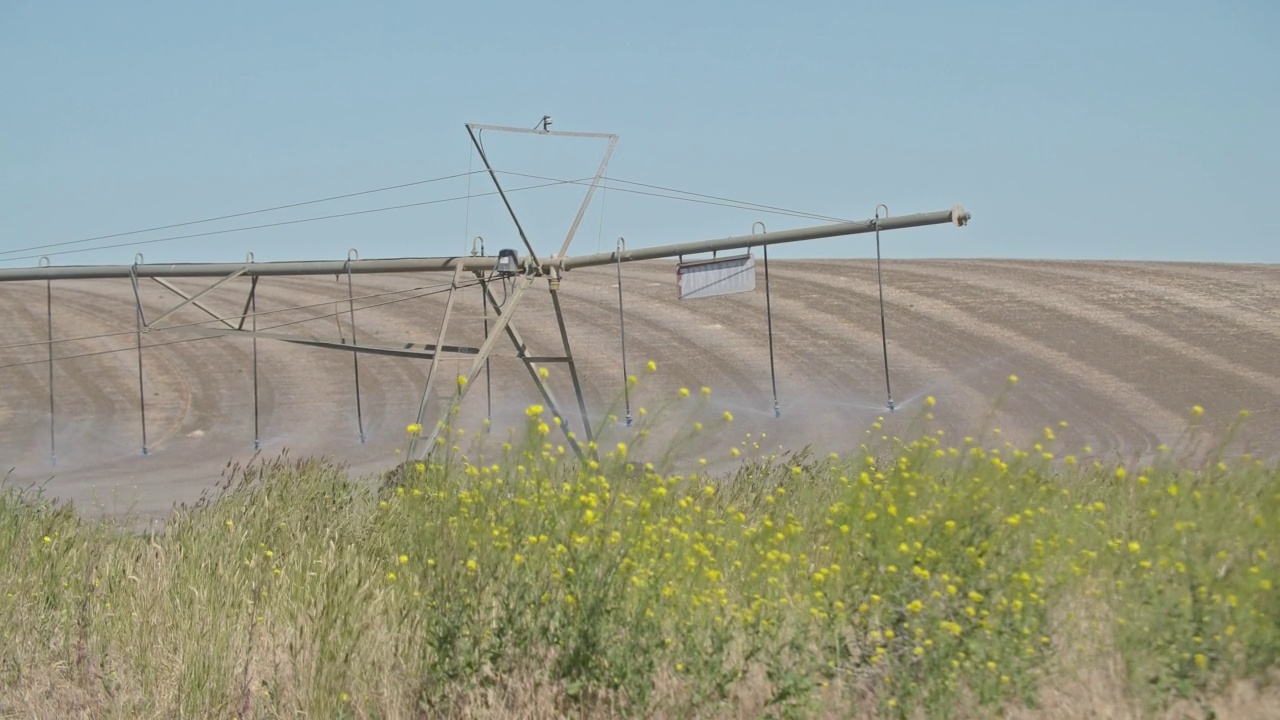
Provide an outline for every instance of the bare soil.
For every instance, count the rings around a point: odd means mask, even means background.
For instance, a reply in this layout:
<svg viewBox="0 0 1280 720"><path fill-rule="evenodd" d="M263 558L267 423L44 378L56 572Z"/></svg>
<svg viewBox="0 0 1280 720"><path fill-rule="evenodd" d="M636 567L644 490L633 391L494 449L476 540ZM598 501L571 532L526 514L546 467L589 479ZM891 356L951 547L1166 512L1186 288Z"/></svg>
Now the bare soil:
<svg viewBox="0 0 1280 720"><path fill-rule="evenodd" d="M736 417L731 429L708 432L697 451L718 462L749 433L767 449L811 446L823 452L856 450L877 417L887 416L886 435L920 412L926 395L937 397L935 425L953 442L978 429L1011 373L1021 378L992 421L1012 442L1032 442L1052 424L1065 451L1109 461L1148 458L1163 443L1184 448L1192 404L1205 407L1200 442L1245 409L1252 413L1236 451L1270 459L1280 457L1280 266L1110 262L977 261L888 261L884 267L892 392L901 409L891 416L885 410L886 393L874 262L864 261L773 261L770 266L777 391L782 418L774 417L762 268L753 293L687 301L677 301L673 263L630 263L623 268L628 370L642 379L631 406L655 409L683 386L713 388L708 421L728 408ZM228 463L254 457L253 345L248 337L195 339L179 330L153 330L141 335L147 455L143 451L133 293L128 281L65 281L52 284L54 339L112 336L54 343L56 465L52 463L44 283L0 284L0 475L17 484L38 483L88 509L161 515L215 485ZM428 360L360 355L358 419L352 353L259 340L257 406L261 454L334 455L362 474L394 466L420 402ZM598 422L612 403L621 417L623 379L615 269L599 268L566 274L561 294L592 420ZM448 275L366 275L353 278L356 297L400 290L404 293L357 300L355 333L360 343L434 343L447 295L442 293L368 307L438 289ZM264 278L258 287L259 328L328 340L352 340L347 305L346 278ZM522 422L525 405L543 401L506 340L491 365L494 433ZM545 282L538 281L514 318L533 355L560 355L560 340ZM480 291L470 287L459 292L446 342L479 345L483 338ZM201 300L223 317L241 314L249 283L241 278ZM430 426L469 360L447 359L428 412ZM143 282L141 292L147 318L155 318L181 300L158 284ZM465 402L461 425L479 430L487 409L483 375ZM556 398L578 420L570 381L563 365L548 365ZM159 324L218 324L187 306ZM180 279L173 283L192 294L210 283ZM651 377L642 366L652 358L661 368Z"/></svg>

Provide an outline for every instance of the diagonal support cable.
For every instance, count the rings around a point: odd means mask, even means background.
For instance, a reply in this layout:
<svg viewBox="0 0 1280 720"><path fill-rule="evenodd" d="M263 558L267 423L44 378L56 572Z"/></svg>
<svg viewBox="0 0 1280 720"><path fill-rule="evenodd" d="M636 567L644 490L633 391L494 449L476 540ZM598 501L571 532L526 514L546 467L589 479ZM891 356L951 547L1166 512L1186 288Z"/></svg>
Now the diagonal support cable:
<svg viewBox="0 0 1280 720"><path fill-rule="evenodd" d="M513 208L510 203L484 150L470 124L466 126L473 144L477 150L494 185L514 223L519 234L529 253L531 259L535 265L540 265L536 253L526 235Z"/></svg>
<svg viewBox="0 0 1280 720"><path fill-rule="evenodd" d="M599 166L587 190L583 200L558 254L561 258L566 256L571 243L595 192L607 168L610 158L616 147L618 135L609 135L609 143Z"/></svg>
<svg viewBox="0 0 1280 720"><path fill-rule="evenodd" d="M152 328L187 305L195 303L201 298L220 287L248 272L250 267L244 266L232 273L212 284L212 285L193 296L188 297L181 303L146 324L148 329Z"/></svg>
<svg viewBox="0 0 1280 720"><path fill-rule="evenodd" d="M226 318L222 317L197 300L188 295L171 283L162 278L156 277L152 277L153 281L182 298L193 306L207 314L213 319L225 325L229 328L235 329L236 325L231 322ZM247 314L247 307L245 311Z"/></svg>

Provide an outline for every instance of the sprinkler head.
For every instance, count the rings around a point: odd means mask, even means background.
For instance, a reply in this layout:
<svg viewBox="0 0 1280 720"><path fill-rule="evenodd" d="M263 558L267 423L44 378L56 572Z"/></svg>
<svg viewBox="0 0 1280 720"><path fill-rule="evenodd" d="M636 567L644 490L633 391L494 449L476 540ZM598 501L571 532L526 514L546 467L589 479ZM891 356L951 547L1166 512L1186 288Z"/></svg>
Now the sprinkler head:
<svg viewBox="0 0 1280 720"><path fill-rule="evenodd" d="M887 402L887 408L891 413L895 411L895 403L893 399L889 398Z"/></svg>

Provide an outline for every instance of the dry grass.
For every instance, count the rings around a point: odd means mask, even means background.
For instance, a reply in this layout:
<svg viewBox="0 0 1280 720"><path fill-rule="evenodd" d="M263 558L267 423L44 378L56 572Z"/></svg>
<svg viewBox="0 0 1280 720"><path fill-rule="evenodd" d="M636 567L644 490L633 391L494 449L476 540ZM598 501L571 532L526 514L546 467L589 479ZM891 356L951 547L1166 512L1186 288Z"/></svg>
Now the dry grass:
<svg viewBox="0 0 1280 720"><path fill-rule="evenodd" d="M922 412L912 440L865 445L847 458L749 457L731 478L636 465L647 454L643 425L600 445L592 461L581 465L546 440L543 414L531 407L525 435L494 457L458 451L422 468L407 467L381 490L324 461L270 462L234 471L219 495L180 511L159 534L83 519L68 506L12 489L0 495L0 587L0 715L16 717L705 718L770 717L1109 718L1278 717L1279 603L1273 558L1280 557L1280 469L1245 460L1190 469L1170 459L1142 468L1077 464L1056 446L1051 429L1035 447L1013 448L993 436L943 443ZM712 403L694 393L688 413L660 421L683 427ZM709 434L720 417L712 407L701 431Z"/></svg>

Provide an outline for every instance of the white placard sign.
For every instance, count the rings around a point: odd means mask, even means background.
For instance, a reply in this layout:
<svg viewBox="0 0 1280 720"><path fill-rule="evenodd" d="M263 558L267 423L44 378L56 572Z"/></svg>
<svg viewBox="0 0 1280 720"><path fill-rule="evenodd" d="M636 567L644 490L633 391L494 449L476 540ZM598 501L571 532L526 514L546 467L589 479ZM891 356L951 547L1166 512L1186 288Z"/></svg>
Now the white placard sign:
<svg viewBox="0 0 1280 720"><path fill-rule="evenodd" d="M678 299L690 299L701 298L753 291L756 285L756 277L754 257L748 254L704 260L681 262L677 267Z"/></svg>

